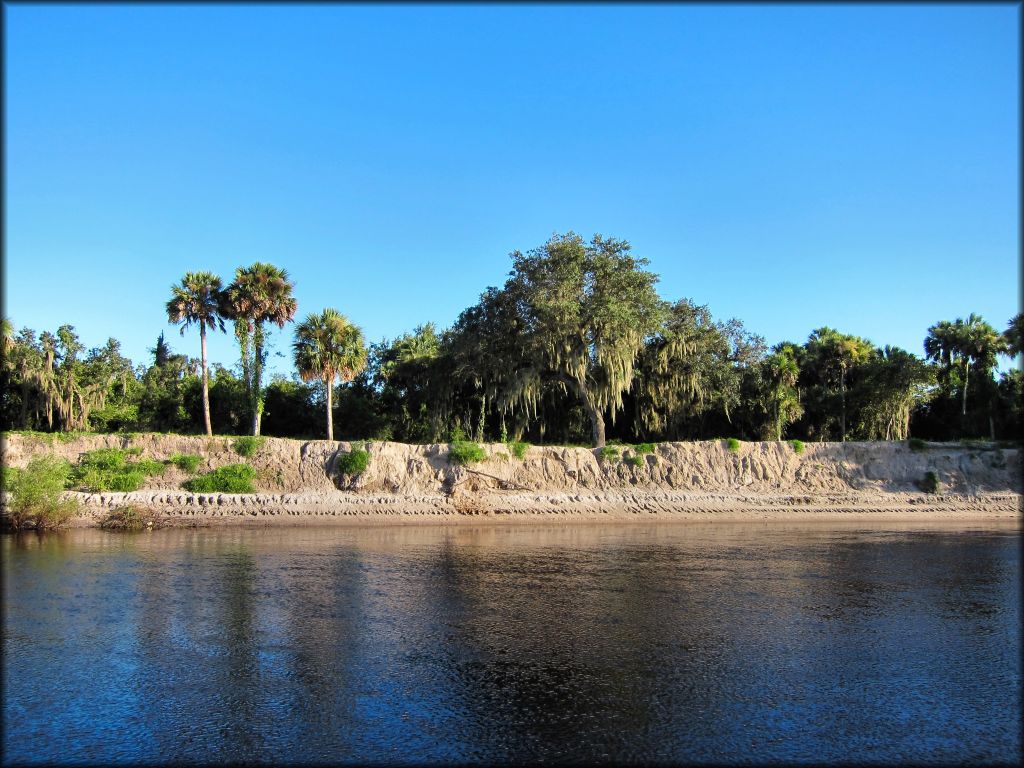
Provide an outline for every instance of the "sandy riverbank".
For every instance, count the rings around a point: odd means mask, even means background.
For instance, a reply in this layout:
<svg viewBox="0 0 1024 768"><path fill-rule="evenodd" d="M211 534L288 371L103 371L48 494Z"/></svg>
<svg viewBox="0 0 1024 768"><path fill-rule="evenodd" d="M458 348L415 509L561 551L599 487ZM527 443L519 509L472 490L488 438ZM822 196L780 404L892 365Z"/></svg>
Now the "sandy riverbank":
<svg viewBox="0 0 1024 768"><path fill-rule="evenodd" d="M179 525L244 525L480 523L599 521L942 521L1021 520L1020 450L981 444L966 445L933 444L916 452L903 443L814 443L798 453L787 443L743 443L732 453L722 441L662 444L633 463L623 460L633 454L626 448L621 459L606 460L590 449L534 446L519 460L502 444L486 445L487 461L466 467L449 464L446 445L369 444L370 466L356 479L338 474L337 457L353 447L345 442L268 439L249 461L258 471L256 495L190 494L179 488L188 475L173 467L134 493L75 493L83 510L75 525L94 526L115 507L130 504L153 512L168 523ZM231 439L162 435L91 435L66 442L11 434L5 440L5 464L23 467L33 456L52 452L75 462L82 453L101 447L139 448L142 456L162 460L181 452L201 455L201 472L244 460L231 449ZM934 472L942 485L942 494L924 493L918 487L926 472Z"/></svg>

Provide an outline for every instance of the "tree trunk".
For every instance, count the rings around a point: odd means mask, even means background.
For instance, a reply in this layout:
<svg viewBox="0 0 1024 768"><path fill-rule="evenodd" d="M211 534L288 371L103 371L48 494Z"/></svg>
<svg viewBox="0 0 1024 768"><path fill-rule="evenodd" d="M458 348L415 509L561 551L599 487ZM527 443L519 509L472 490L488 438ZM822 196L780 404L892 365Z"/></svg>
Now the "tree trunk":
<svg viewBox="0 0 1024 768"><path fill-rule="evenodd" d="M962 416L966 417L967 392L968 388L969 370L969 361L965 363L965 371L962 398Z"/></svg>
<svg viewBox="0 0 1024 768"><path fill-rule="evenodd" d="M202 394L204 418L205 429L208 436L212 436L212 429L209 400L209 389L207 363L207 347L205 323L200 322L201 344L202 386Z"/></svg>
<svg viewBox="0 0 1024 768"><path fill-rule="evenodd" d="M845 394L846 390L845 383L845 370L841 370L840 384L841 404L840 424L841 434L841 442L845 442L846 424L846 407Z"/></svg>
<svg viewBox="0 0 1024 768"><path fill-rule="evenodd" d="M253 334L254 357L252 371L252 396L253 418L253 436L260 436L262 409L263 403L261 386L263 355L263 336L261 328L258 324Z"/></svg>
<svg viewBox="0 0 1024 768"><path fill-rule="evenodd" d="M333 442L333 391L333 376L330 381L325 381L326 389L327 411L327 428L328 440Z"/></svg>
<svg viewBox="0 0 1024 768"><path fill-rule="evenodd" d="M599 408L592 402L591 394L584 383L560 373L559 378L573 388L582 402L591 422L593 448L601 448L606 445L605 426L603 414Z"/></svg>
<svg viewBox="0 0 1024 768"><path fill-rule="evenodd" d="M592 439L594 448L601 448L606 445L605 426L603 415L599 409L587 402L586 407L590 416L592 425Z"/></svg>
<svg viewBox="0 0 1024 768"><path fill-rule="evenodd" d="M21 429L28 429L28 409L29 383L26 377L23 376L21 386L21 408L20 421Z"/></svg>

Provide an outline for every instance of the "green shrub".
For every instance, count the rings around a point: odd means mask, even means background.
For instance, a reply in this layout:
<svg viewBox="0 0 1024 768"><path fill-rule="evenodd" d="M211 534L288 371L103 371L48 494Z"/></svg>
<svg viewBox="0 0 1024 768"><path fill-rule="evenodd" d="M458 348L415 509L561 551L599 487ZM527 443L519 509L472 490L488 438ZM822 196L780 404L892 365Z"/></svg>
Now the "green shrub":
<svg viewBox="0 0 1024 768"><path fill-rule="evenodd" d="M463 440L454 441L449 444L448 462L459 465L465 465L484 461L487 457L486 453L482 447L474 442Z"/></svg>
<svg viewBox="0 0 1024 768"><path fill-rule="evenodd" d="M90 468L103 471L119 470L123 468L127 462L127 458L124 450L115 448L105 448L90 451L82 455L79 461L79 467L84 468Z"/></svg>
<svg viewBox="0 0 1024 768"><path fill-rule="evenodd" d="M634 450L637 455L652 454L655 452L655 445L651 443L642 443L634 446Z"/></svg>
<svg viewBox="0 0 1024 768"><path fill-rule="evenodd" d="M740 440L731 437L727 439L727 448L729 452L736 453L740 450Z"/></svg>
<svg viewBox="0 0 1024 768"><path fill-rule="evenodd" d="M15 471L8 469L3 473L3 487L6 504L6 521L12 528L21 529L31 523L38 529L59 527L77 513L77 501L61 498L71 473L71 466L65 459L50 455L34 458L25 469Z"/></svg>
<svg viewBox="0 0 1024 768"><path fill-rule="evenodd" d="M523 459L527 450L530 447L528 443L520 441L514 441L507 444L507 445L511 453L518 459Z"/></svg>
<svg viewBox="0 0 1024 768"><path fill-rule="evenodd" d="M169 462L185 472L194 473L197 469L202 460L201 456L190 454L175 454L169 460Z"/></svg>
<svg viewBox="0 0 1024 768"><path fill-rule="evenodd" d="M162 474L166 468L163 462L152 459L141 459L135 463L127 461L128 456L141 454L141 449L123 449L99 449L85 453L81 458L79 464L71 474L71 486L90 492L100 492L105 491L130 492L139 489L147 476Z"/></svg>
<svg viewBox="0 0 1024 768"><path fill-rule="evenodd" d="M242 436L233 440L232 445L233 450L239 455L247 458L255 455L262 446L265 440L264 436Z"/></svg>
<svg viewBox="0 0 1024 768"><path fill-rule="evenodd" d="M129 470L110 475L107 479L106 487L100 490L109 490L117 492L132 492L138 490L141 486L145 479L145 474L140 471L133 471Z"/></svg>
<svg viewBox="0 0 1024 768"><path fill-rule="evenodd" d="M163 462L153 459L146 458L134 463L128 466L140 472L147 477L151 476L162 475L166 470L166 466Z"/></svg>
<svg viewBox="0 0 1024 768"><path fill-rule="evenodd" d="M907 440L907 444L911 451L919 452L924 451L927 447L926 441L922 439L912 437Z"/></svg>
<svg viewBox="0 0 1024 768"><path fill-rule="evenodd" d="M642 455L632 455L624 459L626 462L635 467L640 467L644 465L645 461Z"/></svg>
<svg viewBox="0 0 1024 768"><path fill-rule="evenodd" d="M256 477L256 469L246 464L233 464L221 467L209 473L191 479L181 484L184 489L194 493L209 493L213 492L230 493L251 493L255 492L253 481Z"/></svg>
<svg viewBox="0 0 1024 768"><path fill-rule="evenodd" d="M922 480L918 482L918 486L923 492L931 494L937 494L941 492L941 485L937 473L934 471L928 470L925 474Z"/></svg>
<svg viewBox="0 0 1024 768"><path fill-rule="evenodd" d="M370 455L368 451L360 448L353 447L350 453L340 454L337 458L337 466L341 474L352 477L359 475L366 470L369 462Z"/></svg>
<svg viewBox="0 0 1024 768"><path fill-rule="evenodd" d="M800 440L795 439L789 441L790 444L795 454L799 455L804 453L805 449L805 444Z"/></svg>
<svg viewBox="0 0 1024 768"><path fill-rule="evenodd" d="M599 458L606 461L618 460L620 457L620 450L618 446L612 445L606 445L599 450Z"/></svg>
<svg viewBox="0 0 1024 768"><path fill-rule="evenodd" d="M100 528L111 530L138 531L148 527L153 527L155 520L152 512L129 505L113 508L100 522Z"/></svg>

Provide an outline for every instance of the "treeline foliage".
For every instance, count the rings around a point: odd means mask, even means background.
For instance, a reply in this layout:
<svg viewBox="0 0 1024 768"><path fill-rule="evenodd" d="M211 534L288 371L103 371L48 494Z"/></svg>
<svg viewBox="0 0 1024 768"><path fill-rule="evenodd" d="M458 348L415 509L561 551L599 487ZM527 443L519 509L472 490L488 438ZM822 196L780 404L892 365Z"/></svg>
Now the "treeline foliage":
<svg viewBox="0 0 1024 768"><path fill-rule="evenodd" d="M996 378L997 359L1022 354L1022 319L1017 314L1002 333L977 316L938 322L926 331L924 358L827 327L816 328L803 343L783 342L770 348L738 320L716 321L708 308L685 298L666 302L654 290L658 279L624 241L596 236L588 242L569 232L527 253L513 252L511 273L502 287L491 287L445 331L429 322L396 339L365 345L361 330L334 309L310 315L296 327L292 346L297 373L262 384L268 327L292 322L298 309L286 272L266 263L238 269L227 288L211 273L190 273L172 289L168 321L200 329L200 359L174 352L160 332L150 360L137 366L122 355L116 339L86 352L70 324L42 334L4 324L0 424L4 429L124 431L274 435L283 437L394 440L413 443L442 442L460 434L471 440L600 445L613 438L630 443L733 436L743 439L874 440L986 438L1020 439L1024 382L1017 368ZM205 333L223 330L230 322L239 345L239 359L232 369L205 361Z"/></svg>

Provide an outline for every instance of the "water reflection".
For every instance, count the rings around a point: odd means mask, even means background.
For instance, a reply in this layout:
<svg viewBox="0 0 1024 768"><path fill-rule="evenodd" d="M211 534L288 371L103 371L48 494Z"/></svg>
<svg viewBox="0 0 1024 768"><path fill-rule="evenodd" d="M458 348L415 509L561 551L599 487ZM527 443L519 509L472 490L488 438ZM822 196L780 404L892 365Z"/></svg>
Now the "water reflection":
<svg viewBox="0 0 1024 768"><path fill-rule="evenodd" d="M4 754L13 762L412 762L682 762L959 761L1012 760L1020 750L1019 533L1014 527L976 530L791 526L696 525L160 531L127 536L94 531L4 537Z"/></svg>

